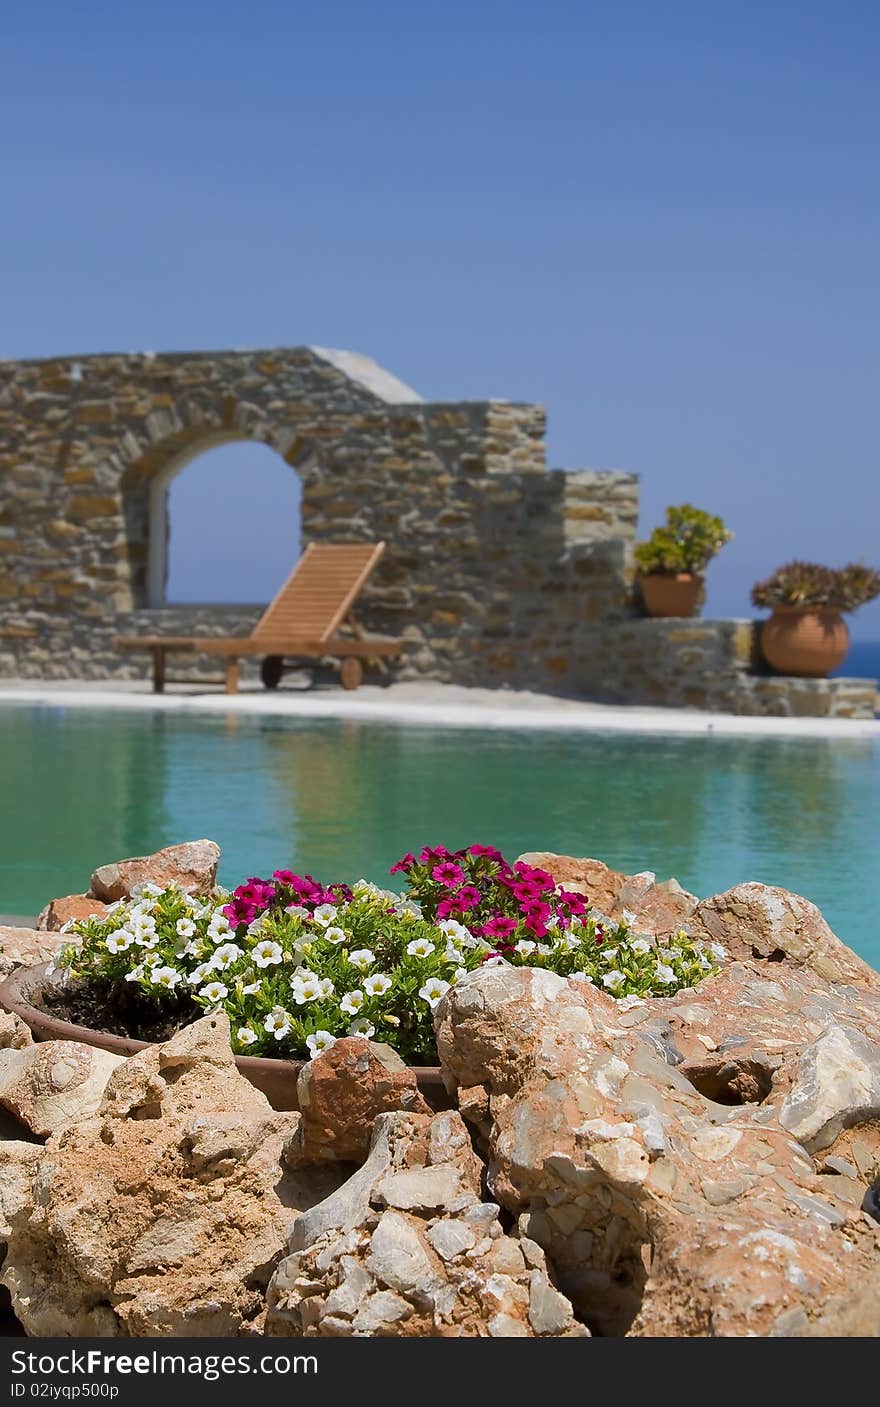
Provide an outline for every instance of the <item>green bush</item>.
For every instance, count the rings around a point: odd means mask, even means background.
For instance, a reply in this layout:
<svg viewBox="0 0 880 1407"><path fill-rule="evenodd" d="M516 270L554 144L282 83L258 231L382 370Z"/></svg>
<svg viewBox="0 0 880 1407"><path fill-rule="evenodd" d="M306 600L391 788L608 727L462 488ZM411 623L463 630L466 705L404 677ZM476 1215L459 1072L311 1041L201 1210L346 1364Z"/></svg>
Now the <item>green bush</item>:
<svg viewBox="0 0 880 1407"><path fill-rule="evenodd" d="M667 508L665 525L654 530L650 537L635 547L635 561L642 575L687 573L700 574L723 545L732 539L733 535L725 526L722 519L688 504Z"/></svg>

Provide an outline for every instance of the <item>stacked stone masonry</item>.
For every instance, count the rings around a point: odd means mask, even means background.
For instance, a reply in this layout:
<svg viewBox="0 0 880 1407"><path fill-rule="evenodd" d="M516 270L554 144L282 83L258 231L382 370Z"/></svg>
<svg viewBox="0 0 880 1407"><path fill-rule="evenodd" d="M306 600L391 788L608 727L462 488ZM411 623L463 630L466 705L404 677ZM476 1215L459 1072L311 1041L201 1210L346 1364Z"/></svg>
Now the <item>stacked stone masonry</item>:
<svg viewBox="0 0 880 1407"><path fill-rule="evenodd" d="M543 407L509 402L428 403L368 359L325 349L296 348L264 351L110 355L0 363L0 675L30 678L141 678L148 672L148 658L119 653L112 643L118 633L226 634L247 632L259 616L260 606L175 607L164 605L167 484L192 458L219 444L250 439L273 447L302 479L302 542L386 540L387 551L358 604L365 629L405 639L398 676L486 686L509 685L630 701L766 712L873 713L873 690L831 683L818 690L750 677L747 622L643 622L632 597L632 550L638 515L637 477L623 472L545 471ZM217 676L216 660L194 655L174 659L174 674L199 681Z"/></svg>

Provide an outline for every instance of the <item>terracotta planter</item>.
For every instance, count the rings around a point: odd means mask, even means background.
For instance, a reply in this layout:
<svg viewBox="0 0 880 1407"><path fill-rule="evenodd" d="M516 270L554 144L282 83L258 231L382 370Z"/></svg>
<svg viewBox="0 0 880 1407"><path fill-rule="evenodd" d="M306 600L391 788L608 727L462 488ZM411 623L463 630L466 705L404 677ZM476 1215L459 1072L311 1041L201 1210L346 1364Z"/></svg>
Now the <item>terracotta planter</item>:
<svg viewBox="0 0 880 1407"><path fill-rule="evenodd" d="M665 618L675 617L680 618L694 617L698 615L702 597L704 584L701 576L692 573L658 574L638 576L638 581L647 614L652 617Z"/></svg>
<svg viewBox="0 0 880 1407"><path fill-rule="evenodd" d="M56 1040L75 1041L128 1057L151 1044L137 1039L102 1033L64 1021L43 1010L39 1004L42 992L52 979L46 976L47 963L15 970L0 986L0 1005L19 1016L30 1029L35 1041ZM260 1057L236 1056L236 1064L241 1073L257 1088L265 1094L273 1108L280 1111L297 1110L297 1078L304 1062ZM440 1066L414 1066L417 1084L427 1103L435 1110L450 1108L453 1102L444 1087Z"/></svg>
<svg viewBox="0 0 880 1407"><path fill-rule="evenodd" d="M850 649L850 632L839 610L815 607L776 606L769 620L762 623L760 634L761 651L766 661L775 672L784 675L806 677L825 677L842 663Z"/></svg>

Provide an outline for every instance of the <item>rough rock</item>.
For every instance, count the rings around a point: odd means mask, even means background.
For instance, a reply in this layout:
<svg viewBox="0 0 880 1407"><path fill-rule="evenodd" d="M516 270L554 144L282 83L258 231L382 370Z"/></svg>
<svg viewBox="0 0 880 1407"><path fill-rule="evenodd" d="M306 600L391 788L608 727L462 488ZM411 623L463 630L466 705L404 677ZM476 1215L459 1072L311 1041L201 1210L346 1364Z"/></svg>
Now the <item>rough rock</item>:
<svg viewBox="0 0 880 1407"><path fill-rule="evenodd" d="M33 1039L29 1028L18 1016L13 1013L0 1009L0 1049L22 1049L33 1044Z"/></svg>
<svg viewBox="0 0 880 1407"><path fill-rule="evenodd" d="M102 918L106 915L107 905L100 900L88 894L75 894L52 899L43 909L36 920L37 930L59 931L66 922L84 920L94 917Z"/></svg>
<svg viewBox="0 0 880 1407"><path fill-rule="evenodd" d="M497 967L472 973L449 991L435 1013L438 1045L446 1079L458 1085L463 1109L476 1108L487 1142L489 1187L497 1202L516 1218L521 1236L543 1248L564 1293L587 1324L603 1333L654 1336L763 1336L827 1330L822 1317L880 1269L880 1226L869 1210L880 1165L880 1123L872 1099L880 1069L874 1046L880 1036L880 998L869 988L831 983L798 963L753 961L734 963L690 992L622 1006L589 985L570 983L546 971ZM866 1073L844 1080L839 1027ZM786 1126L786 1109L798 1111L805 1145ZM835 1135L818 1161L806 1146ZM809 1102L796 1096L806 1086L812 1091Z"/></svg>
<svg viewBox="0 0 880 1407"><path fill-rule="evenodd" d="M63 940L59 939L58 935L35 929L0 925L0 979L4 978L19 967L32 965L50 961L58 950Z"/></svg>
<svg viewBox="0 0 880 1407"><path fill-rule="evenodd" d="M610 915L619 918L628 912L635 916L635 927L662 937L688 926L699 901L673 878L659 883L653 872L647 871L627 878L621 888Z"/></svg>
<svg viewBox="0 0 880 1407"><path fill-rule="evenodd" d="M880 975L846 946L831 930L817 907L808 900L781 888L752 882L742 884L703 901L697 907L689 927L694 936L702 934L721 943L736 958L761 958L771 961L785 959L808 969L831 982L845 982L871 986L880 992Z"/></svg>
<svg viewBox="0 0 880 1407"><path fill-rule="evenodd" d="M16 1048L0 1049L0 1104L33 1134L44 1137L93 1115L101 1103L106 1086L115 1069L124 1062L123 1057L82 1043L70 1041L48 1041Z"/></svg>
<svg viewBox="0 0 880 1407"><path fill-rule="evenodd" d="M148 882L163 887L173 884L190 893L207 894L214 888L221 848L214 842L206 838L165 848L149 856L126 859L99 867L91 876L91 894L105 902L129 898L136 887Z"/></svg>
<svg viewBox="0 0 880 1407"><path fill-rule="evenodd" d="M283 1169L281 1152L297 1126L298 1115L274 1113L263 1095L238 1073L231 1053L227 1018L214 1014L195 1023L164 1044L148 1048L117 1066L97 1114L50 1137L38 1167L33 1211L26 1207L10 1216L9 1246L2 1279L12 1295L14 1311L30 1336L228 1336L259 1330L266 1285L283 1250L288 1224L296 1211L324 1198L339 1179L326 1169Z"/></svg>
<svg viewBox="0 0 880 1407"><path fill-rule="evenodd" d="M474 1153L460 1115L450 1112L434 1115L398 1112L378 1115L366 1165L323 1205L298 1218L292 1229L289 1254L279 1265L268 1290L267 1335L339 1337L390 1336L423 1337L573 1336L587 1333L574 1317L569 1301L550 1283L545 1266L527 1258L518 1238L504 1233L498 1205L481 1201L481 1165Z"/></svg>
<svg viewBox="0 0 880 1407"><path fill-rule="evenodd" d="M33 1181L37 1165L43 1153L42 1144L21 1140L0 1138L0 1266L5 1259L7 1242L11 1231L10 1221L13 1217L29 1214L33 1204Z"/></svg>
<svg viewBox="0 0 880 1407"><path fill-rule="evenodd" d="M380 1113L401 1110L413 1113L426 1113L430 1110L418 1090L414 1072L390 1046L355 1038L342 1038L315 1059L304 1064L298 1078L297 1093L302 1119L299 1136L303 1161L348 1160L362 1162L369 1151L374 1119Z"/></svg>
<svg viewBox="0 0 880 1407"><path fill-rule="evenodd" d="M573 892L584 894L590 901L591 906L606 914L611 913L620 891L627 879L626 875L611 868L599 860L558 855L548 852L528 852L517 857L523 862L546 871L563 887Z"/></svg>

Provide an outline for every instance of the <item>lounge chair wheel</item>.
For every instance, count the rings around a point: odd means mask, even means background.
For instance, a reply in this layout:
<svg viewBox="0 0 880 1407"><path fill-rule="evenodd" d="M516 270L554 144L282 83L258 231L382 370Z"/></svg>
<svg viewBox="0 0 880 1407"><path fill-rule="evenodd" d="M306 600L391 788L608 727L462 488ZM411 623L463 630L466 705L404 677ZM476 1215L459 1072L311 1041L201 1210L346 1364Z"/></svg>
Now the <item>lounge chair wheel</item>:
<svg viewBox="0 0 880 1407"><path fill-rule="evenodd" d="M283 657L274 655L265 657L261 662L260 671L262 683L266 689L274 689L278 687L283 674Z"/></svg>
<svg viewBox="0 0 880 1407"><path fill-rule="evenodd" d="M343 660L339 670L342 687L347 690L357 689L362 682L364 673L361 661L352 655Z"/></svg>

